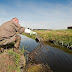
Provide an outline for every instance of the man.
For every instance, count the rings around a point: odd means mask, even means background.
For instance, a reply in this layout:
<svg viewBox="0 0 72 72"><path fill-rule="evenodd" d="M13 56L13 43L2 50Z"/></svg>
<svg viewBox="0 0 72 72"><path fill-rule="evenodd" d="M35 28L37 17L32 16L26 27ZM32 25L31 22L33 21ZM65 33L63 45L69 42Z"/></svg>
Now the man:
<svg viewBox="0 0 72 72"><path fill-rule="evenodd" d="M13 18L13 19L7 22L3 23L0 27L0 47L2 45L6 45L11 43L14 42L15 42L14 48L15 46L15 48L19 48L20 44L21 37L18 35L16 34L19 33L20 34L24 32L25 33L29 33L30 35L35 34L37 33L35 32L34 32L21 26L19 23L19 20L17 18Z"/></svg>

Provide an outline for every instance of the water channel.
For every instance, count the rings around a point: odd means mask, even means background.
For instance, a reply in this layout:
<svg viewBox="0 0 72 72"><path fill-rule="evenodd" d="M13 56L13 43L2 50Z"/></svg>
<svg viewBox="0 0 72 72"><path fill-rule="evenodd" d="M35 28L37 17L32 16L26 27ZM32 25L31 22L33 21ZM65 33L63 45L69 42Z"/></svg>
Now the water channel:
<svg viewBox="0 0 72 72"><path fill-rule="evenodd" d="M53 71L54 72L72 72L72 54L70 54L58 48L50 46L51 45L47 45L45 46L49 49L46 49L42 47L42 49L38 49L36 55L35 53L34 58L40 62L41 63L48 64ZM24 45L24 47L27 51L31 52L31 53L35 51L36 49L34 51L34 48L38 45L40 44L38 43L34 40L23 35L19 35L21 36L21 43L20 45L21 49Z"/></svg>

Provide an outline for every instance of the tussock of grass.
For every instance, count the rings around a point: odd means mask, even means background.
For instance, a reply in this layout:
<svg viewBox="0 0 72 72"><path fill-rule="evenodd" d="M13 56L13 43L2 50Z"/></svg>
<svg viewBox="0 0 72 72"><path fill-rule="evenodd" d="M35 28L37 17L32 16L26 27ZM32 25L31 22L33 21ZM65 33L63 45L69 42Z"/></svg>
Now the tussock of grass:
<svg viewBox="0 0 72 72"><path fill-rule="evenodd" d="M26 72L53 72L48 65L40 64L31 64L33 65L28 65L27 69L26 67Z"/></svg>

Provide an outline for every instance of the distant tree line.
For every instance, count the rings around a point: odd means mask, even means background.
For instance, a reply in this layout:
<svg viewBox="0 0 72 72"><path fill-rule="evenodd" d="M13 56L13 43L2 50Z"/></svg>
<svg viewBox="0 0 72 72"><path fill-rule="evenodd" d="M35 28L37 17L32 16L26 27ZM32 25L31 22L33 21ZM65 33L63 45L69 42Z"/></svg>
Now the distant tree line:
<svg viewBox="0 0 72 72"><path fill-rule="evenodd" d="M32 29L35 30L52 30L50 29Z"/></svg>

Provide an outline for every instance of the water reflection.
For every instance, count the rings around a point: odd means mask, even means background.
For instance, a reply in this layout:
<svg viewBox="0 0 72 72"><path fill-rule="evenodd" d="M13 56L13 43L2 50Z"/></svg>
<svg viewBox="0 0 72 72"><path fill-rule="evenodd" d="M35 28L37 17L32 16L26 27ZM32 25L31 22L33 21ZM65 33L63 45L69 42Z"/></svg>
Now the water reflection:
<svg viewBox="0 0 72 72"><path fill-rule="evenodd" d="M36 42L34 42L36 41L23 35L19 35L21 36L21 40L20 47L22 48L24 45L24 48L30 52L39 44Z"/></svg>
<svg viewBox="0 0 72 72"><path fill-rule="evenodd" d="M35 40L29 38L25 36L22 36L21 34L22 39L21 42L21 46L25 45L23 46L28 48L25 49L28 50L30 52L30 56L32 56L32 58L42 63L49 64L49 65L52 69L54 72L72 72L72 55L69 54L57 48L47 45L45 46L49 49L47 51L46 48L44 46L40 47L38 46L40 46L39 43L36 43Z"/></svg>

